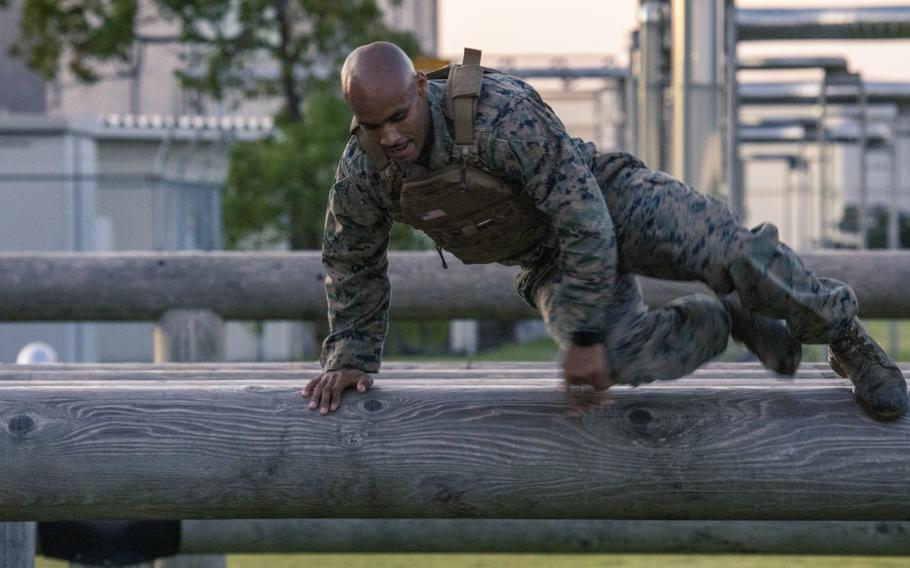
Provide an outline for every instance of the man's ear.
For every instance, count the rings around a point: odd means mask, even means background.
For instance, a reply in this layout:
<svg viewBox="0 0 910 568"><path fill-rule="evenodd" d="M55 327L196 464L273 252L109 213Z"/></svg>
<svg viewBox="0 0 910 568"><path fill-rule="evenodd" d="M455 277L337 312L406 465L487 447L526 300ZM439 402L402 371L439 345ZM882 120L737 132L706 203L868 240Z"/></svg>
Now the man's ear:
<svg viewBox="0 0 910 568"><path fill-rule="evenodd" d="M426 73L422 71L416 71L415 78L416 76L416 83L418 90L418 92L421 97L425 97L428 83L428 79Z"/></svg>

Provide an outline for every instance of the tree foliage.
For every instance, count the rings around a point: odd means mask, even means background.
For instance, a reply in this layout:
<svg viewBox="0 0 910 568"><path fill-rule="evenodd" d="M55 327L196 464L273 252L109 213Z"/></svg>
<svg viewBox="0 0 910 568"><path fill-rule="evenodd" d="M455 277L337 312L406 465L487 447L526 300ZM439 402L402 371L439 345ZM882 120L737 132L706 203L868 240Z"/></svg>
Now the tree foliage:
<svg viewBox="0 0 910 568"><path fill-rule="evenodd" d="M256 143L241 143L233 151L223 206L228 244L262 245L286 240L293 249L319 248L327 194L334 175L335 166L348 136L349 114L341 100L336 77L345 56L354 46L380 39L393 40L414 56L419 49L412 35L392 31L385 25L377 0L24 0L19 39L12 49L34 70L49 79L60 76L64 67L80 82L91 83L104 79L103 71L131 69L142 45L169 43L179 47L183 64L176 74L184 87L228 104L259 98L282 101L274 136ZM398 228L399 240L420 242L409 233Z"/></svg>

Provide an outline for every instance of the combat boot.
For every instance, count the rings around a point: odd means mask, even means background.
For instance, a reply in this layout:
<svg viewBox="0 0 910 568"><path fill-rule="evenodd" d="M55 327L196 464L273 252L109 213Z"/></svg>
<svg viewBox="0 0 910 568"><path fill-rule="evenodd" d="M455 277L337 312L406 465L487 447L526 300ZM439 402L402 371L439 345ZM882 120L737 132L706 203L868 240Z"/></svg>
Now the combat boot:
<svg viewBox="0 0 910 568"><path fill-rule="evenodd" d="M841 376L850 380L854 386L854 395L861 407L871 416L879 420L891 420L899 417L906 412L908 405L906 381L902 373L879 345L866 332L858 320L854 319L846 331L829 345L829 363L834 371Z"/></svg>
<svg viewBox="0 0 910 568"><path fill-rule="evenodd" d="M780 375L793 376L800 364L802 351L801 344L791 337L785 324L773 318L755 315L743 307L739 301L728 297L720 299L731 318L731 335L733 339L745 345L747 349L758 357L763 366Z"/></svg>

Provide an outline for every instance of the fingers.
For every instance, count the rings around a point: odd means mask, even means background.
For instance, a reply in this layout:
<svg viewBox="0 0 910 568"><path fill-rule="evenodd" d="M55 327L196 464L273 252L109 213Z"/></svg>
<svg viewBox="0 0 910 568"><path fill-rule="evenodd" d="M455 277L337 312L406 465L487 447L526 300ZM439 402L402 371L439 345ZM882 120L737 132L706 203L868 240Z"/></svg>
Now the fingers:
<svg viewBox="0 0 910 568"><path fill-rule="evenodd" d="M357 390L362 393L368 391L373 384L373 380L371 376L366 375L357 381Z"/></svg>
<svg viewBox="0 0 910 568"><path fill-rule="evenodd" d="M359 370L351 369L343 369L326 372L309 381L301 393L304 398L311 397L307 408L313 410L319 409L320 415L325 415L335 411L340 407L344 390L351 386L355 386L359 392L366 392L373 385L373 379L367 374Z"/></svg>
<svg viewBox="0 0 910 568"><path fill-rule="evenodd" d="M567 415L572 416L580 416L590 411L607 406L613 403L614 401L606 389L602 390L593 389L588 386L574 386L566 385L565 391L567 406Z"/></svg>

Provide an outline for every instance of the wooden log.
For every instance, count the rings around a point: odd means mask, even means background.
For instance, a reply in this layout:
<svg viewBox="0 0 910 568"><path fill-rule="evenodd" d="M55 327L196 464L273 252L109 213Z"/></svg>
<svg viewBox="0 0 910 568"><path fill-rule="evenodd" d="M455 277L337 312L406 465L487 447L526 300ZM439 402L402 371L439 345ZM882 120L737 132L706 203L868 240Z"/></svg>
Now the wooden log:
<svg viewBox="0 0 910 568"><path fill-rule="evenodd" d="M39 383L51 383L63 381L79 381L85 384L109 381L124 385L130 382L157 381L238 381L249 385L272 384L283 382L303 384L320 371L317 363L301 364L284 364L240 365L235 368L230 365L205 364L197 365L178 364L158 365L82 364L51 366L36 369L30 366L27 373L11 367L0 366L0 381ZM492 381L499 385L517 385L536 380L551 381L562 372L556 363L420 363L385 363L381 372L373 375L381 383L387 376L400 380L420 380L436 382L457 381L462 384L486 385ZM690 385L713 381L727 385L769 384L768 378L784 384L807 380L827 380L830 385L843 385L848 383L833 371L827 363L803 363L795 377L778 377L756 363L711 363L703 366L695 375L678 380L679 384ZM910 362L900 362L896 365L906 372L910 372Z"/></svg>
<svg viewBox="0 0 910 568"><path fill-rule="evenodd" d="M32 522L0 522L0 566L7 568L33 568L36 549L36 525Z"/></svg>
<svg viewBox="0 0 910 568"><path fill-rule="evenodd" d="M184 308L211 310L225 319L321 319L325 317L324 277L318 252L276 253L212 253L85 253L0 254L0 320L17 321L59 320L157 320L166 310ZM393 288L392 314L396 317L422 319L478 318L491 319L515 319L536 317L536 313L515 293L512 281L517 269L495 265L465 266L452 258L448 270L441 270L436 253L391 253L390 276ZM841 279L853 286L861 303L861 316L869 318L910 318L910 296L903 292L910 277L910 252L891 251L842 253L819 252L803 254L806 264L818 274ZM703 285L642 279L645 298L650 305L660 305L680 295L706 290Z"/></svg>
<svg viewBox="0 0 910 568"><path fill-rule="evenodd" d="M188 553L407 553L639 553L736 554L740 553L889 556L910 554L910 522L892 521L635 521L589 520L425 519L263 519L259 520L183 520L181 527L181 550Z"/></svg>
<svg viewBox="0 0 910 568"><path fill-rule="evenodd" d="M63 370L57 380L27 381L12 379L0 381L0 477L0 520L309 517L366 518L473 518L779 520L907 520L910 509L910 419L881 424L863 415L844 380L778 381L761 377L733 382L697 373L689 379L635 388L619 387L610 391L610 404L579 416L568 415L558 379L488 379L483 370L464 370L451 382L384 374L369 394L348 393L344 407L327 418L308 410L299 395L300 378L248 382L207 377L194 380L71 381Z"/></svg>

